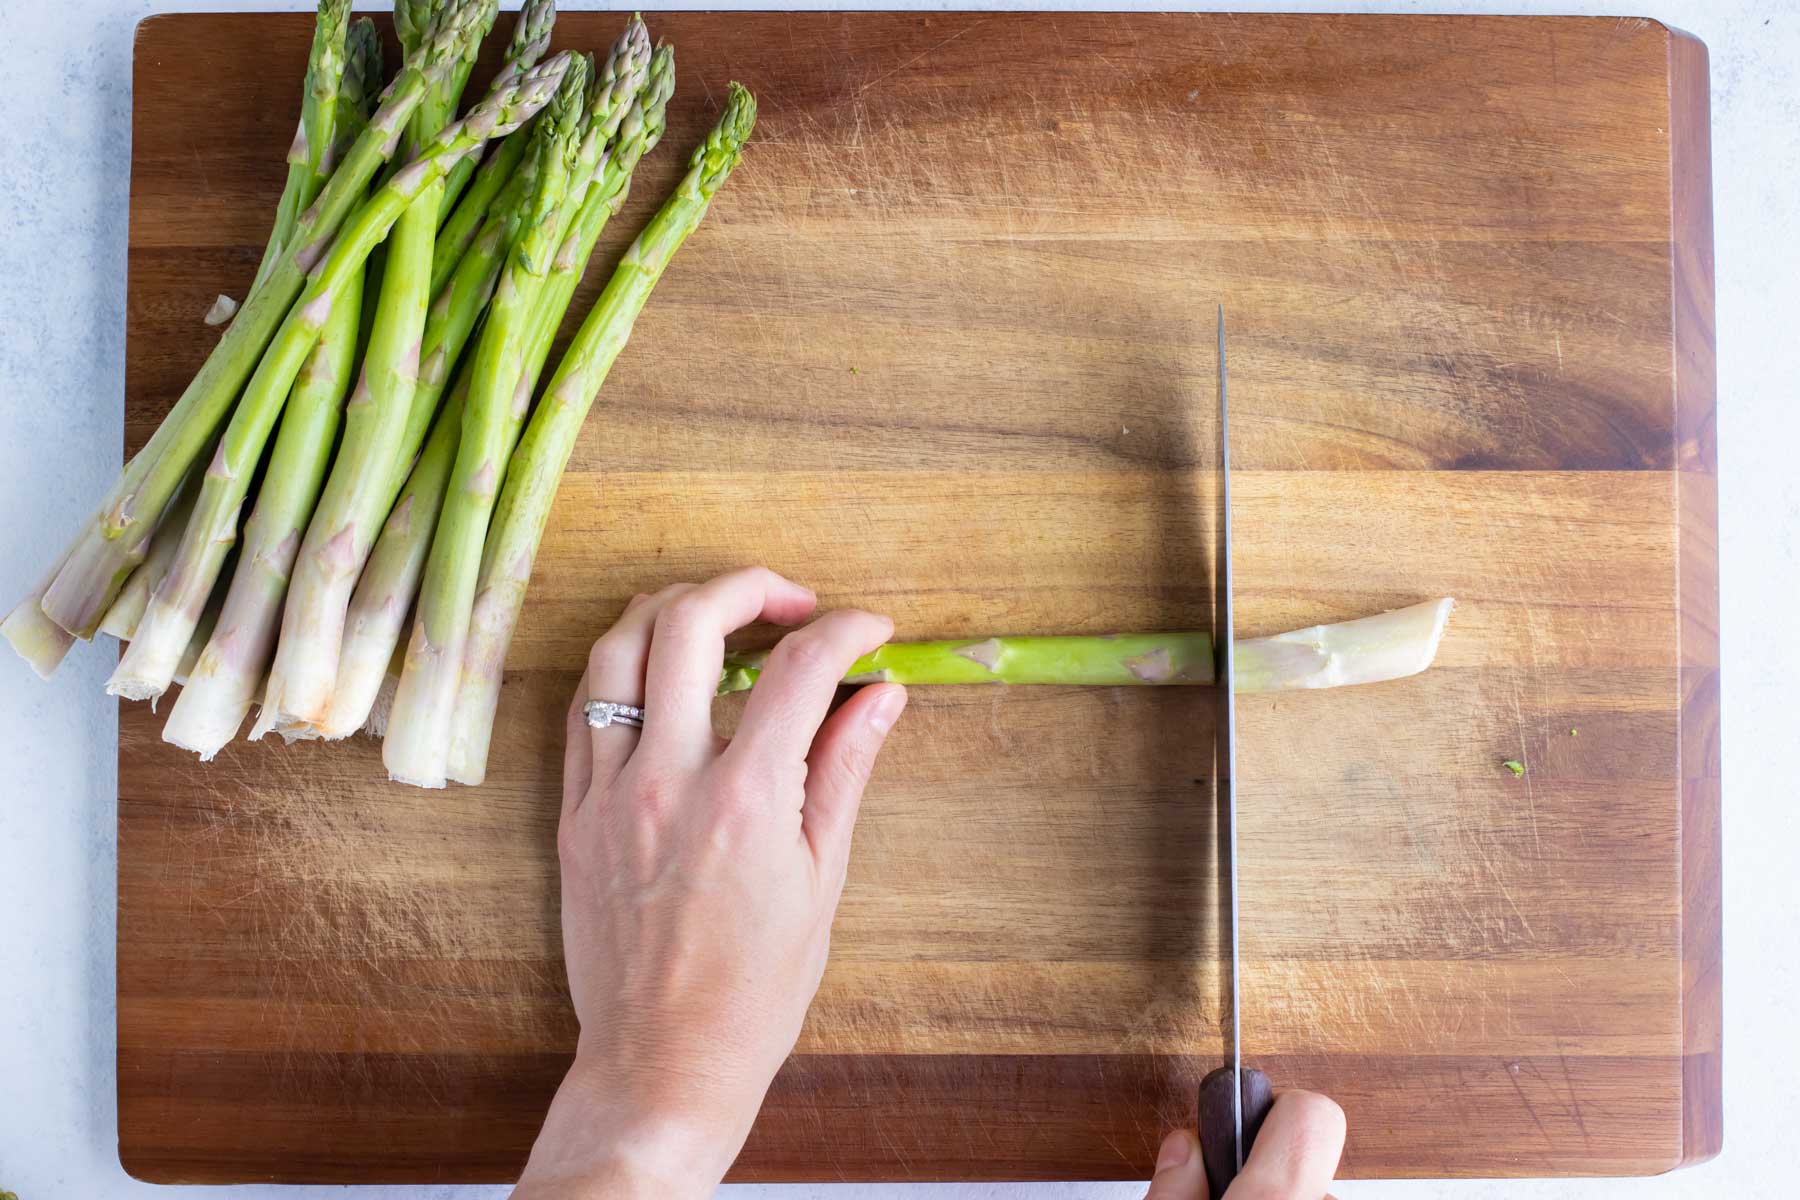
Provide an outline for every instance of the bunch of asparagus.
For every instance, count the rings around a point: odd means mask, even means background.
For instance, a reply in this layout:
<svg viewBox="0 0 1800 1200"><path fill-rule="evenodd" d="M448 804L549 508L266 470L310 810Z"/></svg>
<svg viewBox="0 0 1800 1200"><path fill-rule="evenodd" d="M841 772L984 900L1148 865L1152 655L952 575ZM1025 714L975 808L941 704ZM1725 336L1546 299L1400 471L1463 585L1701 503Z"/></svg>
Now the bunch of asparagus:
<svg viewBox="0 0 1800 1200"><path fill-rule="evenodd" d="M623 206L636 165L660 140L675 76L670 48L655 49L637 16L603 57L548 52L554 0L527 0L487 94L457 116L479 47L496 21L498 0L399 0L394 17L405 60L389 82L371 22L351 19L349 0L320 0L288 174L264 256L240 309L222 301L208 321L231 322L191 383L40 584L0 624L0 633L45 677L77 639L105 631L128 643L107 690L151 702L182 683L163 736L209 760L236 734L260 698L251 736L342 738L362 728L384 700L386 763L393 778L426 786L482 781L503 661L554 494L583 419L658 279L738 161L755 119L755 100L737 84L681 182L633 243L545 387L538 386L558 330L605 224ZM393 669L410 618L411 638Z"/></svg>

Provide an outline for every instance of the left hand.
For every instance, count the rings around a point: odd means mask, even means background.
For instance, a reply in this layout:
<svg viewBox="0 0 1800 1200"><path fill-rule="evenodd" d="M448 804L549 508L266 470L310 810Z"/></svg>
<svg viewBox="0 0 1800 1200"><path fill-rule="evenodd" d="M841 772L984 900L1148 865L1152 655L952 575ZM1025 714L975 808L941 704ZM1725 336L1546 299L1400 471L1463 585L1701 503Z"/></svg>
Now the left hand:
<svg viewBox="0 0 1800 1200"><path fill-rule="evenodd" d="M794 1045L821 977L863 787L887 733L905 705L905 690L895 685L868 686L830 713L837 685L853 661L891 637L891 621L859 610L834 610L784 638L773 651L730 743L714 735L710 716L727 634L758 619L793 626L813 613L813 593L765 569L752 568L634 600L614 627L596 643L570 712L559 839L565 953L580 1035L575 1064L560 1089L516 1195L708 1195L740 1149L772 1077ZM589 729L581 708L590 697L643 706L646 728Z"/></svg>

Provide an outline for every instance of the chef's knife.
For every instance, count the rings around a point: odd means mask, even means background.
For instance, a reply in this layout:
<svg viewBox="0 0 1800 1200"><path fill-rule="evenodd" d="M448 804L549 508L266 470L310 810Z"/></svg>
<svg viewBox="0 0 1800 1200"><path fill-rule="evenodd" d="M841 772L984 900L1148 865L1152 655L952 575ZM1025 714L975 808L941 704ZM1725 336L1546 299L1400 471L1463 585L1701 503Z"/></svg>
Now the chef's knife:
<svg viewBox="0 0 1800 1200"><path fill-rule="evenodd" d="M1223 309L1218 310L1218 408L1219 442L1214 600L1214 652L1216 656L1215 771L1219 826L1218 857L1221 917L1228 929L1229 971L1226 1064L1210 1072L1200 1083L1198 1110L1202 1155L1213 1198L1220 1198L1241 1169L1272 1102L1272 1089L1266 1074L1242 1067L1240 1045L1240 990L1235 703L1231 652L1234 636L1232 597L1230 457L1228 423L1228 386Z"/></svg>

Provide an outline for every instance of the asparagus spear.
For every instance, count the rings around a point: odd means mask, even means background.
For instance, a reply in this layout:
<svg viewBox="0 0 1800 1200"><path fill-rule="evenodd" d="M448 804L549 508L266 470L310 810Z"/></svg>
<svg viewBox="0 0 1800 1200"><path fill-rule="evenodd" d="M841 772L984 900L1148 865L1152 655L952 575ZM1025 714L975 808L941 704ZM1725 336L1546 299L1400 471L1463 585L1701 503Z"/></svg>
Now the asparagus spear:
<svg viewBox="0 0 1800 1200"><path fill-rule="evenodd" d="M506 651L521 609L535 555L561 475L587 413L653 289L678 249L705 216L715 192L738 162L754 123L756 104L750 93L734 82L719 122L694 154L687 174L630 248L581 327L553 377L508 470L503 494L486 542L451 723L448 775L471 785L483 779ZM386 744L393 746L401 715L397 706Z"/></svg>
<svg viewBox="0 0 1800 1200"><path fill-rule="evenodd" d="M391 680L388 675L423 572L459 443L462 405L468 391L466 370L438 418L358 584L349 611L330 712L320 731L328 738L342 738L364 726ZM637 161L656 144L664 130L664 109L674 86L673 53L666 47L657 53L615 132L615 138L564 237L534 317L528 362L544 363L567 305L607 220L622 206ZM628 82L639 75L621 76L609 67L624 55L635 59L648 49L648 35L635 18L597 79L590 132L607 127L605 92L618 78Z"/></svg>
<svg viewBox="0 0 1800 1200"><path fill-rule="evenodd" d="M198 753L203 761L209 760L235 735L249 709L271 655L292 565L304 530L323 483L353 371L362 297L362 275L357 273L335 305L289 396L261 490L245 528L242 550L213 631L193 665L162 732L164 740Z"/></svg>
<svg viewBox="0 0 1800 1200"><path fill-rule="evenodd" d="M559 92L555 105L558 153L549 155L540 174L530 218L501 279L478 348L451 487L436 532L384 755L391 778L427 786L442 786L450 710L483 540L502 471L509 427L522 420L530 395L519 391L532 313L557 245L558 210L577 148L585 78Z"/></svg>
<svg viewBox="0 0 1800 1200"><path fill-rule="evenodd" d="M1005 637L885 645L854 663L844 683L966 684L1155 685L1211 684L1215 677L1210 636L1204 632L1093 637ZM1455 601L1444 598L1369 617L1234 643L1233 654L1235 691L1249 693L1332 687L1387 681L1420 673L1432 663ZM766 658L766 653L727 655L718 691L723 694L752 687Z"/></svg>
<svg viewBox="0 0 1800 1200"><path fill-rule="evenodd" d="M443 209L445 220L440 228L434 250L432 288L434 295L441 291L488 221L492 207L498 203L524 160L531 139L520 133L503 140L483 161L467 192L454 207L447 202Z"/></svg>
<svg viewBox="0 0 1800 1200"><path fill-rule="evenodd" d="M470 34L475 10L472 0L454 0L457 19L449 20L415 65L409 63L386 92L387 98L312 206L303 214L277 266L251 296L143 451L125 468L101 505L101 513L79 536L40 603L45 615L76 635L89 638L131 569L143 560L146 526L153 526L202 448L210 441L302 289L308 272L318 264L346 219L364 203L369 182L396 144L401 130L438 72L447 70Z"/></svg>
<svg viewBox="0 0 1800 1200"><path fill-rule="evenodd" d="M166 574L176 554L198 495L202 472L194 469L189 475L156 528L145 560L134 570L100 624L98 632L110 635L121 641L129 641L134 635L155 587Z"/></svg>
<svg viewBox="0 0 1800 1200"><path fill-rule="evenodd" d="M271 273L293 233L300 213L313 202L335 166L331 156L336 142L336 108L347 63L346 39L351 0L319 0L303 95L302 113L288 156L289 171L269 240L251 288L253 292Z"/></svg>
<svg viewBox="0 0 1800 1200"><path fill-rule="evenodd" d="M537 62L547 52L556 15L554 0L528 0L519 12L501 70L496 77L499 82L520 76ZM439 216L440 226L447 221L485 155L475 154L457 164L446 179L445 194ZM434 276L433 294L443 282ZM490 192L488 202L494 198Z"/></svg>
<svg viewBox="0 0 1800 1200"><path fill-rule="evenodd" d="M420 193L439 180L449 164L479 142L516 126L553 94L570 61L565 55L543 65L515 86L488 97L460 122L444 130L422 154L382 187L344 228L284 323L238 403L214 458L175 563L156 590L137 634L108 684L108 691L131 698L150 698L165 690L234 537L237 510L243 502L252 472L293 381L331 311L373 247ZM381 513L393 492L385 487L392 450L392 434L366 451L348 439L333 481L358 452L373 453L375 490L382 491ZM400 357L379 346L371 344L368 361L398 362ZM386 421L394 430L402 429L411 397L407 391L404 405ZM432 229L421 228L419 242L428 255ZM354 397L351 403L353 433L359 404ZM372 373L365 369L361 395Z"/></svg>
<svg viewBox="0 0 1800 1200"><path fill-rule="evenodd" d="M372 21L364 16L352 22L347 35L346 66L341 79L336 111L336 141L330 153L333 165L343 160L367 127L383 84L383 51L379 35Z"/></svg>

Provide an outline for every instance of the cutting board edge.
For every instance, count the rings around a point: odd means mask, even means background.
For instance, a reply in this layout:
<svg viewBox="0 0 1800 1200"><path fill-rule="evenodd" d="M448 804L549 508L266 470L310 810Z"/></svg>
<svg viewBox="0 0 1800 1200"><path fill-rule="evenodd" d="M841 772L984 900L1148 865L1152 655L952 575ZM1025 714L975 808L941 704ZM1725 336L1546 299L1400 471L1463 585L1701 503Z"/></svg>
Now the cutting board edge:
<svg viewBox="0 0 1800 1200"><path fill-rule="evenodd" d="M1709 54L1704 41L1666 25L1669 41L1672 282L1679 511L1677 558L1680 616L1682 835L1682 1117L1678 1167L1702 1163L1719 1154L1723 1141L1722 1046L1722 934L1721 777L1717 499L1717 410Z"/></svg>

